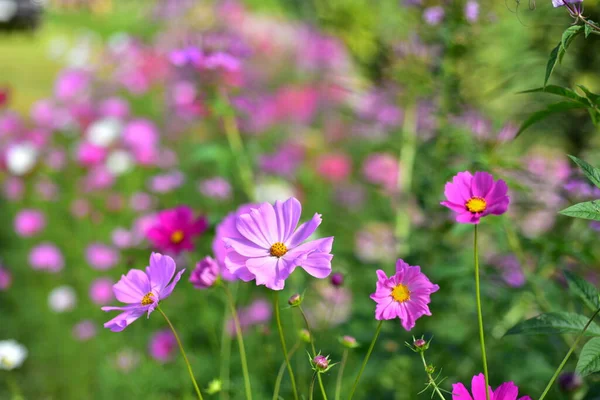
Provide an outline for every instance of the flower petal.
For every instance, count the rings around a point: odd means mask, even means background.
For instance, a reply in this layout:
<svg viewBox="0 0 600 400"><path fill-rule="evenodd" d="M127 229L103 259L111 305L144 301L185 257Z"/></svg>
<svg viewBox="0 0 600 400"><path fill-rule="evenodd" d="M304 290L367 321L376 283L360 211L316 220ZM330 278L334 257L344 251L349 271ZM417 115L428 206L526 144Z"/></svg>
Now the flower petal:
<svg viewBox="0 0 600 400"><path fill-rule="evenodd" d="M171 257L157 253L152 253L150 257L149 266L146 270L151 284L151 290L157 293L161 292L169 283L173 277L176 269L175 261Z"/></svg>
<svg viewBox="0 0 600 400"><path fill-rule="evenodd" d="M170 295L174 289L174 288L180 279L182 275L185 271L185 269L183 269L177 273L174 278L173 281L160 292L159 293L159 300L163 300L170 296Z"/></svg>
<svg viewBox="0 0 600 400"><path fill-rule="evenodd" d="M269 248L265 248L261 247L257 244L245 238L240 239L230 238L224 238L225 246L232 249L239 254L248 257L261 257L269 255Z"/></svg>
<svg viewBox="0 0 600 400"><path fill-rule="evenodd" d="M236 228L241 235L249 241L268 250L276 240L272 240L274 236L272 232L268 232L267 228L267 224L262 215L258 209L252 209L249 213L240 215L236 220ZM264 210L268 209L272 205L265 203L260 207Z"/></svg>
<svg viewBox="0 0 600 400"><path fill-rule="evenodd" d="M516 400L518 395L518 389L516 385L512 382L504 383L494 391L494 400Z"/></svg>
<svg viewBox="0 0 600 400"><path fill-rule="evenodd" d="M479 172L481 171L475 173L472 183L471 187L473 196L485 198L492 189L494 185L494 181L492 175L486 172Z"/></svg>
<svg viewBox="0 0 600 400"><path fill-rule="evenodd" d="M104 324L104 327L109 329L113 332L118 332L122 331L129 325L140 317L145 312L145 308L136 308L131 310L123 312L115 317Z"/></svg>
<svg viewBox="0 0 600 400"><path fill-rule="evenodd" d="M452 396L452 400L473 400L473 399L468 391L465 386L461 383L456 383L458 384L453 384Z"/></svg>
<svg viewBox="0 0 600 400"><path fill-rule="evenodd" d="M306 222L299 226L297 230L291 235L285 243L288 248L293 248L299 245L311 235L317 228L321 223L322 219L320 214L315 213L312 219Z"/></svg>
<svg viewBox="0 0 600 400"><path fill-rule="evenodd" d="M482 399L486 399L485 380L485 376L481 373L473 377L471 387L473 395L476 400ZM488 388L488 392L490 395L490 400L494 400L493 392L489 386Z"/></svg>
<svg viewBox="0 0 600 400"><path fill-rule="evenodd" d="M334 255L331 254L318 252L314 252L309 254L307 258L300 263L300 267L301 267L310 275L316 278L323 279L330 275L332 269L331 265L331 261Z"/></svg>
<svg viewBox="0 0 600 400"><path fill-rule="evenodd" d="M301 204L297 199L292 197L284 202L276 201L274 206L277 225L277 240L281 242L286 243L289 238L293 233L297 226L301 215L302 208Z"/></svg>
<svg viewBox="0 0 600 400"><path fill-rule="evenodd" d="M458 214L456 216L456 221L460 223L477 224L479 224L480 219L480 215L475 213L465 212L466 213Z"/></svg>
<svg viewBox="0 0 600 400"><path fill-rule="evenodd" d="M125 303L132 304L141 302L143 296L151 291L149 280L147 275L142 270L132 269L127 274L122 276L120 280L113 286L113 291L118 301Z"/></svg>

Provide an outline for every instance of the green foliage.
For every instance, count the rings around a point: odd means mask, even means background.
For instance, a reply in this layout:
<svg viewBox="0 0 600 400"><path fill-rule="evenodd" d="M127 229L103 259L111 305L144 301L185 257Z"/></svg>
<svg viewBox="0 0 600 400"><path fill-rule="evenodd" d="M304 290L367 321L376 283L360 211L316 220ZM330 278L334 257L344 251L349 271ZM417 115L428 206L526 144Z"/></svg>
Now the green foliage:
<svg viewBox="0 0 600 400"><path fill-rule="evenodd" d="M594 200L592 201L584 202L576 204L565 209L560 211L560 214L571 217L591 220L600 221L600 200Z"/></svg>
<svg viewBox="0 0 600 400"><path fill-rule="evenodd" d="M591 338L584 346L581 352L576 368L576 373L583 377L596 372L600 371L600 338Z"/></svg>
<svg viewBox="0 0 600 400"><path fill-rule="evenodd" d="M561 62L568 48L576 36L581 33L583 29L584 29L582 25L573 25L568 28L563 32L561 40L557 46L553 49L551 53L547 64L545 77L544 82L544 86L546 86L557 64L563 63Z"/></svg>
<svg viewBox="0 0 600 400"><path fill-rule="evenodd" d="M586 105L579 102L563 101L565 102L554 103L547 106L546 109L538 111L530 115L521 125L517 133L517 137L527 129L534 124L543 120L552 115L573 109L584 109L588 107Z"/></svg>
<svg viewBox="0 0 600 400"><path fill-rule="evenodd" d="M590 309L594 311L600 308L600 302L599 293L595 286L592 285L592 284L569 271L565 271L564 274L569 286L570 291L575 295L581 299Z"/></svg>
<svg viewBox="0 0 600 400"><path fill-rule="evenodd" d="M600 188L600 169L594 167L583 160L571 155L568 156L578 165L581 170L585 175L596 187Z"/></svg>
<svg viewBox="0 0 600 400"><path fill-rule="evenodd" d="M550 334L575 333L580 333L588 321L588 317L574 313L564 312L552 312L550 313L545 313L519 323L509 330L505 335L511 335L520 334L527 335ZM600 326L594 323L591 323L585 334L589 336L600 336Z"/></svg>

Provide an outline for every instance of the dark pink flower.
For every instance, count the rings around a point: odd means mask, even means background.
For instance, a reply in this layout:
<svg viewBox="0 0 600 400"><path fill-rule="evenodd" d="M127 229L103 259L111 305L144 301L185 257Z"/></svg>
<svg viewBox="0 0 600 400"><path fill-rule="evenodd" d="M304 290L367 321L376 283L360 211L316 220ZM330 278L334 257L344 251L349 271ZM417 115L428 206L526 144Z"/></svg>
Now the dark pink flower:
<svg viewBox="0 0 600 400"><path fill-rule="evenodd" d="M150 341L149 346L149 352L152 358L162 363L164 363L172 360L177 348L177 342L175 337L171 330L166 329L157 332L153 335Z"/></svg>
<svg viewBox="0 0 600 400"><path fill-rule="evenodd" d="M451 182L446 183L445 190L446 201L440 203L456 213L456 221L462 223L477 224L480 222L480 218L491 214L496 215L501 215L507 211L509 203L508 188L506 184L503 180L494 181L492 175L486 172L476 172L473 176L470 172L466 171L457 173Z"/></svg>
<svg viewBox="0 0 600 400"><path fill-rule="evenodd" d="M430 302L430 295L439 290L439 286L430 282L426 275L422 273L419 266L411 266L399 259L396 264L396 270L395 274L388 278L383 270L377 270L377 275L378 279L376 292L370 296L377 304L375 312L376 320L387 320L400 318L403 327L409 332L415 325L415 321L423 315L432 316L428 306Z"/></svg>
<svg viewBox="0 0 600 400"><path fill-rule="evenodd" d="M462 383L453 384L452 396L452 400L486 400L485 376L482 373L473 377L471 387L471 394ZM517 400L518 394L518 387L512 382L507 382L500 385L494 392L489 387L490 400ZM531 400L530 396L524 396L519 398L519 400Z"/></svg>
<svg viewBox="0 0 600 400"><path fill-rule="evenodd" d="M121 307L102 307L103 312L116 310L123 311L118 316L105 323L104 327L114 332L119 332L123 330L130 324L146 313L150 315L155 309L159 302L170 296L185 269L175 273L176 269L175 261L170 257L155 252L150 257L150 266L146 267L146 271L132 269L113 286L113 291L116 299L128 305Z"/></svg>
<svg viewBox="0 0 600 400"><path fill-rule="evenodd" d="M194 217L192 209L186 206L180 206L175 208L162 211L158 214L158 221L147 233L148 238L158 250L178 254L185 250L190 251L194 249L193 238L205 232L208 227L208 222L206 218L202 216L197 218Z"/></svg>
<svg viewBox="0 0 600 400"><path fill-rule="evenodd" d="M396 191L398 186L399 166L398 160L392 155L384 153L376 153L370 155L364 162L362 170L363 175L367 181L373 184L380 185L388 192L392 193Z"/></svg>

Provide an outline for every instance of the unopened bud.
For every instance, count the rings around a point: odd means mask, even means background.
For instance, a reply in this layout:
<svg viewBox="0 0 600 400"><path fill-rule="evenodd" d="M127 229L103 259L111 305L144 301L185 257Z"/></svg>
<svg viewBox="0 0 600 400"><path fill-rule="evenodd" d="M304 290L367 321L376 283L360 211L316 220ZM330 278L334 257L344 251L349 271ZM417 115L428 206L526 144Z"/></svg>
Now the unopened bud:
<svg viewBox="0 0 600 400"><path fill-rule="evenodd" d="M560 390L566 392L570 392L574 391L578 389L582 386L583 382L582 378L578 375L573 372L565 372L560 375L558 379L558 383Z"/></svg>
<svg viewBox="0 0 600 400"><path fill-rule="evenodd" d="M333 286L338 287L342 286L344 281L344 275L338 272L331 275L330 281Z"/></svg>
<svg viewBox="0 0 600 400"><path fill-rule="evenodd" d="M318 371L324 371L328 368L329 364L329 361L326 356L318 355L313 359L313 363L315 367Z"/></svg>
<svg viewBox="0 0 600 400"><path fill-rule="evenodd" d="M429 365L425 368L425 371L429 374L433 374L435 371L435 367L431 364Z"/></svg>
<svg viewBox="0 0 600 400"><path fill-rule="evenodd" d="M296 307L300 305L302 301L302 296L299 294L293 294L288 300L288 304L293 307Z"/></svg>
<svg viewBox="0 0 600 400"><path fill-rule="evenodd" d="M339 340L341 344L345 347L350 348L355 348L359 346L358 343L354 337L346 335L346 336L341 337Z"/></svg>
<svg viewBox="0 0 600 400"><path fill-rule="evenodd" d="M311 341L311 336L310 332L306 329L301 329L299 332L299 336L302 341L308 343L312 342Z"/></svg>

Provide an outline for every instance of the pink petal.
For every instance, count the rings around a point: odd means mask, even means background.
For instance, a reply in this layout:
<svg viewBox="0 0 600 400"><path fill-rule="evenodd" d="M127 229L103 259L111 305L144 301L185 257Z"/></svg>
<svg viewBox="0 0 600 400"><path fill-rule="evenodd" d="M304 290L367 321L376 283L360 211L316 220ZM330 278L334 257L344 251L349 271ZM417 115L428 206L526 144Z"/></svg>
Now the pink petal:
<svg viewBox="0 0 600 400"><path fill-rule="evenodd" d="M157 293L161 292L169 283L173 277L176 269L175 261L171 257L157 253L152 253L150 257L149 266L146 270L151 284L151 290Z"/></svg>
<svg viewBox="0 0 600 400"><path fill-rule="evenodd" d="M453 384L452 397L453 395L452 400L473 400L470 394L463 384L461 383L456 383L458 384Z"/></svg>
<svg viewBox="0 0 600 400"><path fill-rule="evenodd" d="M508 187L504 180L498 180L494 185L485 198L485 199L488 204L492 204L506 197L508 192Z"/></svg>
<svg viewBox="0 0 600 400"><path fill-rule="evenodd" d="M479 224L480 216L469 212L467 212L460 214L456 215L456 221L460 223L477 224Z"/></svg>
<svg viewBox="0 0 600 400"><path fill-rule="evenodd" d="M292 197L284 202L283 203L278 201L275 204L275 213L277 225L277 240L281 242L286 243L296 228L300 219L302 208L300 202L296 199Z"/></svg>
<svg viewBox="0 0 600 400"><path fill-rule="evenodd" d="M268 249L270 248L272 244L276 242L272 236L272 233L267 231L267 226L260 213L257 209L252 209L249 213L240 215L236 221L236 227L238 231L244 238L258 246ZM272 207L269 203L264 203L271 207Z"/></svg>
<svg viewBox="0 0 600 400"><path fill-rule="evenodd" d="M321 223L322 219L320 214L316 213L311 220L308 221L299 226L297 230L289 237L286 243L288 247L292 248L297 246L309 237L317 228Z"/></svg>
<svg viewBox="0 0 600 400"><path fill-rule="evenodd" d="M269 257L253 258L246 260L246 266L251 273L255 275L257 285L264 285L273 290L281 290L284 286L284 281L289 275L289 271L285 271L285 266L281 259L275 257L267 256Z"/></svg>
<svg viewBox="0 0 600 400"><path fill-rule="evenodd" d="M150 284L147 276L142 270L132 269L127 274L122 276L120 280L113 286L113 291L118 301L125 303L132 304L141 302L142 297L151 291Z"/></svg>
<svg viewBox="0 0 600 400"><path fill-rule="evenodd" d="M494 400L516 400L518 395L518 389L516 385L512 382L504 383L494 391Z"/></svg>
<svg viewBox="0 0 600 400"><path fill-rule="evenodd" d="M376 272L378 280L380 281L384 281L388 279L387 276L383 270L377 270Z"/></svg>
<svg viewBox="0 0 600 400"><path fill-rule="evenodd" d="M298 265L303 268L308 274L316 278L323 279L330 275L332 269L331 262L333 255L326 253L314 252L309 254L307 258Z"/></svg>
<svg viewBox="0 0 600 400"><path fill-rule="evenodd" d="M174 278L173 281L160 292L159 291L159 296L160 300L163 300L170 296L176 285L185 271L185 269L183 269L177 273Z"/></svg>
<svg viewBox="0 0 600 400"><path fill-rule="evenodd" d="M228 238L224 238L224 241L227 247L232 249L241 255L248 257L261 257L270 255L269 248L262 248L257 244L245 238L240 239Z"/></svg>
<svg viewBox="0 0 600 400"><path fill-rule="evenodd" d="M473 178L472 185L472 190L473 196L485 198L492 189L494 185L494 181L492 175L486 172L476 172Z"/></svg>
<svg viewBox="0 0 600 400"><path fill-rule="evenodd" d="M457 204L452 202L446 201L444 201L440 203L440 204L446 207L455 212L459 213L463 213L467 211L465 206L463 202L463 204Z"/></svg>
<svg viewBox="0 0 600 400"><path fill-rule="evenodd" d="M472 198L473 194L471 190L472 184L472 180L473 178L470 172L465 171L463 172L459 172L453 179L452 183L458 188L459 194L463 199L467 199Z"/></svg>
<svg viewBox="0 0 600 400"><path fill-rule="evenodd" d="M466 193L460 190L460 187L448 181L445 185L444 195L449 202L459 204L463 204L471 197L469 196L464 197Z"/></svg>
<svg viewBox="0 0 600 400"><path fill-rule="evenodd" d="M481 373L473 377L471 389L475 400L486 400L485 379L484 375ZM489 386L488 388L488 392L490 395L490 400L494 400L493 392Z"/></svg>
<svg viewBox="0 0 600 400"><path fill-rule="evenodd" d="M140 317L146 311L145 308L137 308L132 310L123 312L114 318L105 323L104 327L109 329L113 332L118 332L122 331L129 325Z"/></svg>

